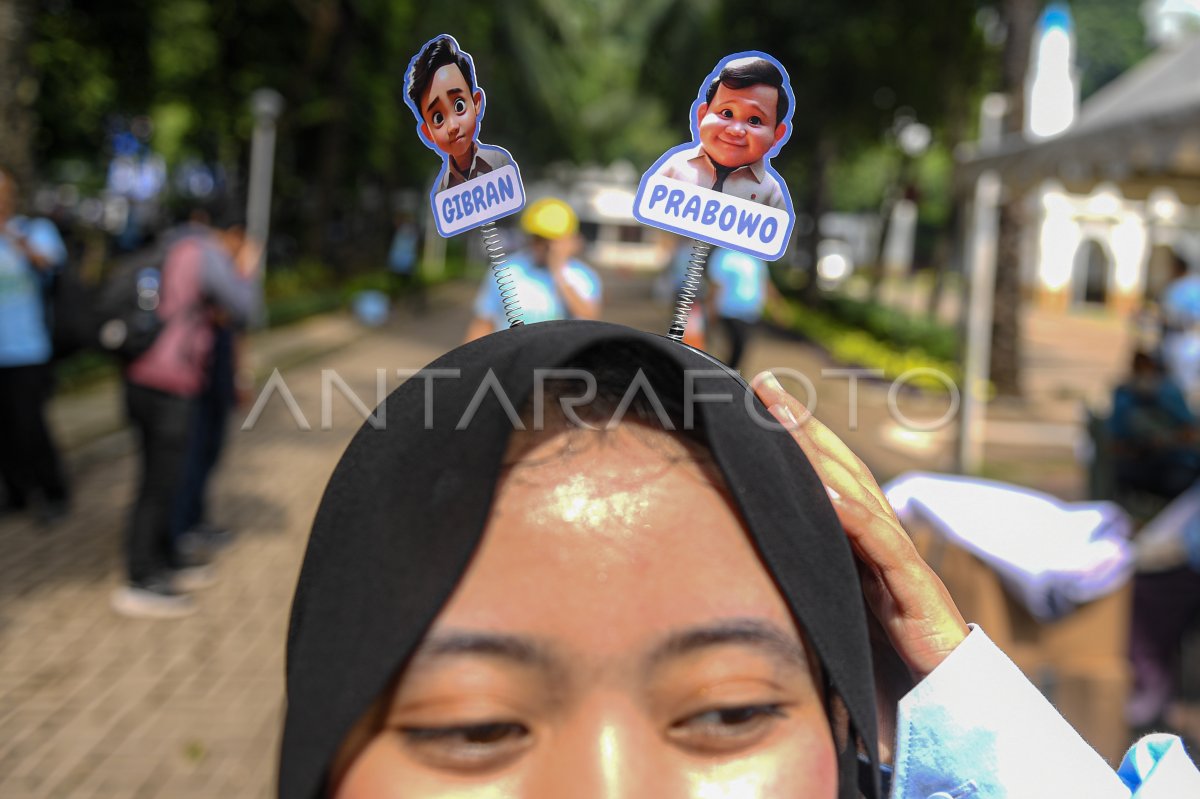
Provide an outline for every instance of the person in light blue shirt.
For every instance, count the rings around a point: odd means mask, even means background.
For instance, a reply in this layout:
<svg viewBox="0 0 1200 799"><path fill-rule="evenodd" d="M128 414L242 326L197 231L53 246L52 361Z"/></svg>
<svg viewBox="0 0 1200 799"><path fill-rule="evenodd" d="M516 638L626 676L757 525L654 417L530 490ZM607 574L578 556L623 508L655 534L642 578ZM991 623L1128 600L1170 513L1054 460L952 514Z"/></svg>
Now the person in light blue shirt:
<svg viewBox="0 0 1200 799"><path fill-rule="evenodd" d="M52 377L50 362L53 354L46 310L46 293L54 271L64 264L67 252L57 229L49 220L16 216L17 185L12 175L0 170L0 474L6 490L0 514L25 509L32 499L39 502L38 510L43 521L51 521L66 512L67 492L57 452L44 419L44 406L49 397Z"/></svg>
<svg viewBox="0 0 1200 799"><path fill-rule="evenodd" d="M522 213L521 226L529 237L527 246L509 258L505 265L507 272L502 278L516 303L516 311L524 324L569 318L594 319L599 317L602 298L602 284L596 272L572 256L578 245L578 220L573 210L564 201L548 198L534 203ZM474 317L468 329L466 342L510 326L504 298L493 274L489 273L478 291L474 304Z"/></svg>
<svg viewBox="0 0 1200 799"><path fill-rule="evenodd" d="M707 269L711 290L709 302L710 312L724 329L730 340L730 354L725 363L734 369L738 369L744 356L752 328L761 318L767 300L769 280L766 264L761 259L736 251L720 249L710 253Z"/></svg>
<svg viewBox="0 0 1200 799"><path fill-rule="evenodd" d="M392 299L396 300L402 296L409 295L413 306L419 313L424 311L427 305L424 288L421 278L418 261L420 238L420 231L410 212L402 211L397 214L394 234L389 250L387 261L387 267L389 275L389 293Z"/></svg>
<svg viewBox="0 0 1200 799"><path fill-rule="evenodd" d="M1164 325L1161 348L1164 363L1170 376L1181 388L1190 405L1195 409L1200 398L1200 274L1192 273L1186 260L1177 252L1173 252L1173 278L1164 290L1161 299L1161 307Z"/></svg>

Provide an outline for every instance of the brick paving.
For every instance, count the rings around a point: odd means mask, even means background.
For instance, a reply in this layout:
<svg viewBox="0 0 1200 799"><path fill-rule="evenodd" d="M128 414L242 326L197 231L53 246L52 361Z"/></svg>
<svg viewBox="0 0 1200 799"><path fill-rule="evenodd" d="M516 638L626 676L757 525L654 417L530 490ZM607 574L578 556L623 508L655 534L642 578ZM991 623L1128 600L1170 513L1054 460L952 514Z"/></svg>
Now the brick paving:
<svg viewBox="0 0 1200 799"><path fill-rule="evenodd" d="M120 541L136 473L127 442L73 461L76 501L72 517L48 531L22 519L0 521L0 797L7 799L251 798L272 796L283 695L283 657L287 614L310 523L329 473L360 421L347 400L335 398L333 429L320 430L321 369L332 368L370 405L374 404L376 369L389 369L389 389L396 385L395 368L418 368L458 342L465 328L472 286L446 286L435 298L434 311L422 320L404 320L300 365L284 366L281 371L314 430L300 431L276 397L252 431L235 431L216 485L216 519L235 527L240 536L219 562L219 584L197 595L199 611L179 621L133 621L115 616L108 597L121 579ZM821 367L832 365L808 346L762 334L752 345L745 373L784 365L812 376L821 395L821 416L885 478L905 468L946 468L946 447L922 456L880 446L886 388L860 386L859 432L848 432L847 381L818 379ZM607 318L655 331L664 331L668 312L646 303L644 286L635 281L606 283Z"/></svg>
<svg viewBox="0 0 1200 799"><path fill-rule="evenodd" d="M282 703L284 643L288 608L311 520L329 473L361 420L347 401L335 394L333 428L320 429L321 369L332 368L371 406L374 402L376 368L420 367L457 342L464 326L457 312L428 327L401 326L365 337L346 349L281 371L314 430L300 431L276 397L251 431L234 431L215 489L215 515L240 533L219 562L219 584L197 595L198 613L178 621L139 621L117 617L109 607L109 594L121 582L121 539L137 467L126 446L74 475L75 505L71 517L48 531L23 518L0 522L0 793L6 799L116 799L272 796Z"/></svg>

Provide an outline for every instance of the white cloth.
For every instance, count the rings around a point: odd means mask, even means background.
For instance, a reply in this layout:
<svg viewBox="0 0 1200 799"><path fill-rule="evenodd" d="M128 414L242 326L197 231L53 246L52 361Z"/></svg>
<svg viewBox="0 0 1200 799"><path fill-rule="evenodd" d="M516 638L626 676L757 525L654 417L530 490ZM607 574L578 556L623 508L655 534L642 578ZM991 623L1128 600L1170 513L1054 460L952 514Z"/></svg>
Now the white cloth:
<svg viewBox="0 0 1200 799"><path fill-rule="evenodd" d="M1128 517L1117 505L1107 502L1065 503L1047 494L1001 482L957 476L915 472L904 474L884 486L884 491L902 523L924 521L949 540L965 548L996 571L1010 591L1038 619L1049 620L1063 616L1079 604L1099 598L1121 587L1133 572L1133 552L1128 540L1132 526Z"/></svg>
<svg viewBox="0 0 1200 799"><path fill-rule="evenodd" d="M1200 796L1200 773L1188 758L1178 737L1163 735L1148 736L1132 747L1116 773L1076 732L1006 656L973 624L969 635L944 662L902 699L898 707L894 774L890 799L1182 799Z"/></svg>

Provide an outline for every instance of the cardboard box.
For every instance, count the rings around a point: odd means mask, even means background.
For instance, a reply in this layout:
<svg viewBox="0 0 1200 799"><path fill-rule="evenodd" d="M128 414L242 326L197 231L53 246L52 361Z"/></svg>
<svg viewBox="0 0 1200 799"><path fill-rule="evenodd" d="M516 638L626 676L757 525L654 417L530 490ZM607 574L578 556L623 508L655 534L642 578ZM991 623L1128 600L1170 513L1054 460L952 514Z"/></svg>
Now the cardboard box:
<svg viewBox="0 0 1200 799"><path fill-rule="evenodd" d="M1127 649L1132 593L1131 584L1079 608L1064 618L1050 623L1039 622L1006 591L998 576L980 560L927 526L911 525L909 531L919 552L942 579L966 620L979 625L1053 703L1082 736L1114 767L1119 764L1131 739L1124 717L1124 707L1131 683Z"/></svg>

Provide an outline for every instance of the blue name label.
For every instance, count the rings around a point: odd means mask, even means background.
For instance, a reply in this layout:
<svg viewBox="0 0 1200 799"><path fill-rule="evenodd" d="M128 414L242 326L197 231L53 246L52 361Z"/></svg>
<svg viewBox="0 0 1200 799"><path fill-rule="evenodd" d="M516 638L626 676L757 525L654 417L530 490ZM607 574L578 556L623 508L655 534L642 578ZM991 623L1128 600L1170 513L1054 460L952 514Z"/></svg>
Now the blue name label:
<svg viewBox="0 0 1200 799"><path fill-rule="evenodd" d="M438 231L445 238L511 214L521 209L526 201L519 173L513 165L509 164L459 185L434 194L432 204Z"/></svg>
<svg viewBox="0 0 1200 799"><path fill-rule="evenodd" d="M644 223L696 238L716 245L744 252L770 261L777 260L786 251L792 220L787 211L658 175L648 175L637 199L634 216Z"/></svg>

